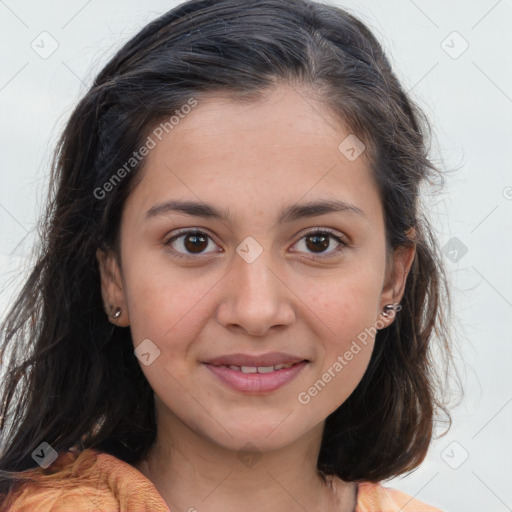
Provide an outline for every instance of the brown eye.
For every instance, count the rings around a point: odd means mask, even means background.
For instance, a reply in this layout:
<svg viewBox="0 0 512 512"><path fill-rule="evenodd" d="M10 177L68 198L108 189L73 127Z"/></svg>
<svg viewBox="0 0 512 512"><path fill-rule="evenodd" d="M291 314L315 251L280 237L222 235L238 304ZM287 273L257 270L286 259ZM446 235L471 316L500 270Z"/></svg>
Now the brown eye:
<svg viewBox="0 0 512 512"><path fill-rule="evenodd" d="M188 234L183 237L184 241L183 244L187 251L194 253L199 253L206 249L208 245L208 237L204 236L200 234Z"/></svg>
<svg viewBox="0 0 512 512"><path fill-rule="evenodd" d="M313 235L309 235L305 237L306 241L306 245L308 249L312 250L314 252L322 252L329 248L330 242L330 236L320 235L315 234Z"/></svg>
<svg viewBox="0 0 512 512"><path fill-rule="evenodd" d="M184 257L207 254L214 251L205 252L209 245L210 245L211 237L204 232L195 230L197 231L182 231L177 235L172 237L163 244L172 248L173 255L179 257Z"/></svg>
<svg viewBox="0 0 512 512"><path fill-rule="evenodd" d="M299 244L304 241L305 251L313 255L313 257L318 254L318 258L326 258L337 254L341 250L348 246L343 237L332 231L325 229L319 229L306 234L298 243Z"/></svg>

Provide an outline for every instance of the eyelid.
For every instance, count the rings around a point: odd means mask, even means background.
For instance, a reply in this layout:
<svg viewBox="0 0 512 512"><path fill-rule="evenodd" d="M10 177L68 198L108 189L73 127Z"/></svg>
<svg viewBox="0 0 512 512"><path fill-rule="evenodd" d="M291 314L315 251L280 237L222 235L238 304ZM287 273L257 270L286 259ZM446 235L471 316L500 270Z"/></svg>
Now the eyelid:
<svg viewBox="0 0 512 512"><path fill-rule="evenodd" d="M308 228L300 235L298 239L293 245L295 245L308 236L312 236L318 234L328 234L338 242L343 247L349 247L349 241L347 236L343 233L331 228L314 227L316 228ZM199 234L204 235L218 245L215 241L213 236L204 228L197 228L192 227L179 229L170 236L164 238L163 245L168 247L174 241L186 235ZM190 259L198 259L200 258L216 252L216 251L205 253L199 253L195 255L191 253L187 254L172 249L173 254L178 257L182 257ZM327 259L338 253L341 249L338 247L326 253L310 253L310 257L313 259ZM299 253L303 251L291 251Z"/></svg>
<svg viewBox="0 0 512 512"><path fill-rule="evenodd" d="M312 259L321 260L327 260L327 259L337 255L341 250L349 247L350 245L348 237L343 233L333 229L329 228L316 227L314 228L310 228L301 234L298 240L294 244L294 245L298 243L308 236L313 236L317 234L326 234L330 235L330 237L335 239L340 245L332 250L324 253L309 253L309 257ZM300 251L291 251L294 252L302 252Z"/></svg>
<svg viewBox="0 0 512 512"><path fill-rule="evenodd" d="M182 237L188 235L197 234L204 235L218 245L215 241L213 235L210 234L207 229L203 228L197 228L192 227L188 228L183 228L176 231L170 236L166 236L161 244L165 246L170 246L172 242L173 242ZM182 253L171 248L171 252L172 252L174 256L187 258L190 259L197 259L219 251L214 251L195 255L191 253L190 254Z"/></svg>
<svg viewBox="0 0 512 512"><path fill-rule="evenodd" d="M323 227L315 227L313 228L307 228L301 235L299 239L301 239L308 235L312 235L318 233L327 233L339 238L342 239L343 242L348 244L348 237L344 233L331 228Z"/></svg>

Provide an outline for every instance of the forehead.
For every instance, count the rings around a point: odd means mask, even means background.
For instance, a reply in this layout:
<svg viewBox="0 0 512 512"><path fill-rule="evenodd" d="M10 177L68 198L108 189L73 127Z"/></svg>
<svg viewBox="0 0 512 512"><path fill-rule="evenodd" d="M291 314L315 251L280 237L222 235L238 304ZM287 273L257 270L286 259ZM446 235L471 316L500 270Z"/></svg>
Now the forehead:
<svg viewBox="0 0 512 512"><path fill-rule="evenodd" d="M163 134L147 157L142 180L129 200L147 210L157 202L174 198L191 199L228 206L230 210L251 206L263 212L276 203L307 201L323 198L358 201L367 208L372 201L380 201L369 163L364 152L358 158L350 159L339 147L352 134L324 105L305 90L280 85L256 101L240 101L221 94L197 98L197 105L186 114L182 114L169 132Z"/></svg>
<svg viewBox="0 0 512 512"><path fill-rule="evenodd" d="M301 145L322 146L326 148L337 149L340 136L349 132L341 119L336 119L325 103L314 97L309 89L280 85L260 94L257 99L242 99L225 94L208 94L198 98L198 105L189 114L182 116L177 126L172 129L174 142L184 147L196 148L205 145L221 145L231 153L248 151L247 144L259 150L263 144L269 150L276 148L280 151L284 151L288 148L298 150ZM239 143L247 143L243 146L234 145L235 140Z"/></svg>

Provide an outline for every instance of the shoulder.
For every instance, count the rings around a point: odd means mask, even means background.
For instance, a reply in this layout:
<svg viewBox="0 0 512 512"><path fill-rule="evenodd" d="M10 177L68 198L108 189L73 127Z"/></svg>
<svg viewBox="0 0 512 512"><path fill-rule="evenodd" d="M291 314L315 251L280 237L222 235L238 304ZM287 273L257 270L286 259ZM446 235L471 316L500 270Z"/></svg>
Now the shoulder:
<svg viewBox="0 0 512 512"><path fill-rule="evenodd" d="M401 491L383 486L382 485L368 482L363 482L358 484L358 489L357 504L355 512L442 512L441 510L417 500L413 497Z"/></svg>
<svg viewBox="0 0 512 512"><path fill-rule="evenodd" d="M18 484L4 502L4 510L11 512L47 512L84 511L93 510L98 511L129 510L135 512L150 510L154 512L169 512L168 508L152 483L139 471L127 463L109 454L90 449L78 453L64 452L46 469L39 468L28 470L24 473L32 477L32 481Z"/></svg>

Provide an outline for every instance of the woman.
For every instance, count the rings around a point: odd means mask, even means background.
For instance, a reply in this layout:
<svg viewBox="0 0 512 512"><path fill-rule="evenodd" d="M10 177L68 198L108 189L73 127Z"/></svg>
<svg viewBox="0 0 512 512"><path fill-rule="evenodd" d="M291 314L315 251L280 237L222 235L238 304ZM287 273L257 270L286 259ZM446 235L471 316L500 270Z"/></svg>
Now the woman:
<svg viewBox="0 0 512 512"><path fill-rule="evenodd" d="M74 111L64 131L56 155L40 257L4 324L2 356L12 350L2 403L3 450L0 461L3 510L154 510L418 511L438 510L380 482L412 470L423 461L431 441L436 411L444 411L430 354L434 331L448 361L451 353L441 306L448 298L436 243L418 205L419 185L439 175L426 152L427 121L402 89L377 41L366 26L342 9L306 0L216 1L194 0L183 3L146 26L110 60Z"/></svg>

